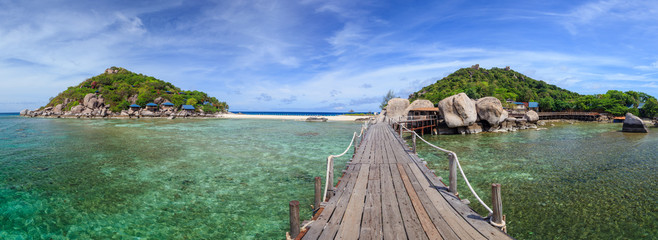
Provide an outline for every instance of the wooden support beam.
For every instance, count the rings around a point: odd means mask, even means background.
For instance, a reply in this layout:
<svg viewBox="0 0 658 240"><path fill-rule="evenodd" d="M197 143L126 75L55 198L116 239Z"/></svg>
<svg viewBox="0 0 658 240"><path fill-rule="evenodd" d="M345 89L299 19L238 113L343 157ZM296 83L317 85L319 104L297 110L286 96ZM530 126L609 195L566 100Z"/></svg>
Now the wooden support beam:
<svg viewBox="0 0 658 240"><path fill-rule="evenodd" d="M295 200L289 202L290 216L290 234L291 238L295 239L299 234L300 232L300 226L299 205L299 201Z"/></svg>

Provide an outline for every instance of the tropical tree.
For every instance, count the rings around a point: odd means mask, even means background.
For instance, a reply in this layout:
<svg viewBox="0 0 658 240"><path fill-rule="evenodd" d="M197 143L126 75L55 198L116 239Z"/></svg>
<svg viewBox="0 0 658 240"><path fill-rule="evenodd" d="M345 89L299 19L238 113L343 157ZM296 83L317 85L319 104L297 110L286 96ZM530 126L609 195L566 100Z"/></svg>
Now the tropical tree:
<svg viewBox="0 0 658 240"><path fill-rule="evenodd" d="M390 100L395 97L393 90L389 90L385 96L384 95L383 100L381 104L380 105L380 109L384 109L387 105L389 100Z"/></svg>

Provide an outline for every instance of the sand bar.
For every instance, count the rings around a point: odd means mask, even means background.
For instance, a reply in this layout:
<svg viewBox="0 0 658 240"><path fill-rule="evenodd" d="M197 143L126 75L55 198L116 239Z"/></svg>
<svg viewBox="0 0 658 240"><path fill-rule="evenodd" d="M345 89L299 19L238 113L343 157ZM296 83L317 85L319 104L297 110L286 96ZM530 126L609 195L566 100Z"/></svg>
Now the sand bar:
<svg viewBox="0 0 658 240"><path fill-rule="evenodd" d="M280 115L257 115L239 114L230 113L218 115L219 118L238 119L269 119L284 120L305 121L309 116ZM337 116L314 116L317 117L321 117L326 118L330 121L355 121L358 119L368 118L374 116L353 116L339 115Z"/></svg>

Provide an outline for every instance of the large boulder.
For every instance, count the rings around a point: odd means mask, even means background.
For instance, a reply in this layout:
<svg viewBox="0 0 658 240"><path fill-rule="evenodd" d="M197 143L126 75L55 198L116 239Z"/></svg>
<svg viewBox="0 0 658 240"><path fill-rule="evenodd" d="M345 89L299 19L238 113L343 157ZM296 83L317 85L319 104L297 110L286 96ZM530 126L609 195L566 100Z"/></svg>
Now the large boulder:
<svg viewBox="0 0 658 240"><path fill-rule="evenodd" d="M160 97L159 97L155 99L154 98L154 103L159 105L164 103L167 102L168 102L168 100L164 98Z"/></svg>
<svg viewBox="0 0 658 240"><path fill-rule="evenodd" d="M97 95L93 93L88 93L90 94L85 95L82 105L88 108L95 108L98 103L97 102Z"/></svg>
<svg viewBox="0 0 658 240"><path fill-rule="evenodd" d="M138 94L136 94L132 96L127 99L131 104L136 104L136 102L138 99Z"/></svg>
<svg viewBox="0 0 658 240"><path fill-rule="evenodd" d="M71 110L72 113L81 113L84 109L85 111L85 107L82 105L77 105L71 108Z"/></svg>
<svg viewBox="0 0 658 240"><path fill-rule="evenodd" d="M394 98L390 100L389 99L386 109L386 116L395 120L397 120L401 117L406 117L405 109L409 106L409 100L407 99L398 98Z"/></svg>
<svg viewBox="0 0 658 240"><path fill-rule="evenodd" d="M459 93L459 94L451 96L439 102L439 109L448 127L452 128L459 127L464 127L472 125L477 119L477 113L475 105L475 102L470 99L465 93Z"/></svg>
<svg viewBox="0 0 658 240"><path fill-rule="evenodd" d="M645 124L642 120L642 119L636 116L631 113L626 113L624 122L623 123L622 132L629 132L644 133L648 133L648 130Z"/></svg>
<svg viewBox="0 0 658 240"><path fill-rule="evenodd" d="M524 118L527 122L534 123L538 121L539 120L539 116L538 115L535 111L531 110L525 113Z"/></svg>
<svg viewBox="0 0 658 240"><path fill-rule="evenodd" d="M410 104L410 105L405 108L404 113L405 116L408 115L409 111L414 110L412 109L427 108L433 108L434 106L434 105L431 101L427 100L419 99L420 100L416 100Z"/></svg>
<svg viewBox="0 0 658 240"><path fill-rule="evenodd" d="M23 116L28 114L30 111L29 109L25 109L21 111L20 110L20 115L24 115Z"/></svg>
<svg viewBox="0 0 658 240"><path fill-rule="evenodd" d="M506 120L508 116L508 111L504 110L502 104L498 98L492 97L484 97L477 100L476 104L477 114L481 121L485 121L489 123L493 127L497 127L501 123Z"/></svg>
<svg viewBox="0 0 658 240"><path fill-rule="evenodd" d="M57 114L61 114L63 110L63 105L61 104L59 104L55 106L53 110L54 113Z"/></svg>

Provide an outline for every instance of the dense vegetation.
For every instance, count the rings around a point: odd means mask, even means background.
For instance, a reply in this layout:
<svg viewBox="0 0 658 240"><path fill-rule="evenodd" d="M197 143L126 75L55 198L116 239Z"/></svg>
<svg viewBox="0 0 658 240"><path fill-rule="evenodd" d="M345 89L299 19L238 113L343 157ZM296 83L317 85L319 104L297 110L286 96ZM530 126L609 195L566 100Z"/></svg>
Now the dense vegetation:
<svg viewBox="0 0 658 240"><path fill-rule="evenodd" d="M426 99L436 104L441 100L452 95L462 92L475 99L486 96L494 96L505 104L506 100L525 102L535 101L539 103L541 111L587 111L606 112L617 116L621 116L628 112L644 117L656 117L658 113L658 101L653 97L645 93L632 91L623 92L611 90L604 94L590 95L583 95L560 88L542 81L533 79L508 68L504 69L497 68L487 69L473 67L460 69L435 83L425 87L409 96L409 100Z"/></svg>
<svg viewBox="0 0 658 240"><path fill-rule="evenodd" d="M210 112L227 111L228 109L226 102L221 102L214 97L209 97L206 93L198 91L184 91L170 83L152 77L134 73L122 68L112 67L111 70L118 71L115 73L104 73L88 79L76 86L70 87L66 90L50 100L46 107L53 107L64 102L67 98L72 101L63 109L68 110L82 102L86 94L99 92L105 100L105 104L110 106L111 112L119 112L127 109L132 103L129 99L137 94L136 104L143 107L148 103L153 102L156 98L161 97L173 103L177 109L183 104L194 105L196 109L201 109L205 112Z"/></svg>

